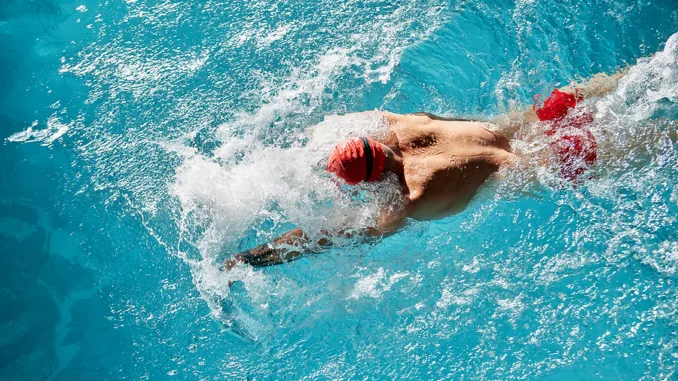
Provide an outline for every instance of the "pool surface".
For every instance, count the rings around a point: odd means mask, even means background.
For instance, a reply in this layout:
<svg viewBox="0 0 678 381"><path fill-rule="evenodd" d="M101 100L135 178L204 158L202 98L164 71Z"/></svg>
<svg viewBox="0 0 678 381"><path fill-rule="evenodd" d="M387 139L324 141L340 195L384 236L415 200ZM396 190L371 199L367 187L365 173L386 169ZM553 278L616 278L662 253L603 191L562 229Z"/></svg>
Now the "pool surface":
<svg viewBox="0 0 678 381"><path fill-rule="evenodd" d="M678 3L674 0L363 1L81 0L4 0L0 10L0 380L230 379L672 380L678 378L678 116ZM601 72L612 73L630 67L617 90L583 106L595 112L594 130L602 158L589 179L575 188L559 179L554 168L525 169L538 180L528 184L522 171L508 171L483 189L465 212L435 222L414 222L398 234L369 245L346 241L329 251L265 270L239 266L227 273L219 269L223 260L298 225L306 230L369 225L380 208L400 202L387 183L340 188L323 169L330 147L344 136L381 132L378 118L346 114L377 109L400 113L421 111L474 118L490 118L529 107L556 87ZM514 146L528 157L545 145L529 126Z"/></svg>

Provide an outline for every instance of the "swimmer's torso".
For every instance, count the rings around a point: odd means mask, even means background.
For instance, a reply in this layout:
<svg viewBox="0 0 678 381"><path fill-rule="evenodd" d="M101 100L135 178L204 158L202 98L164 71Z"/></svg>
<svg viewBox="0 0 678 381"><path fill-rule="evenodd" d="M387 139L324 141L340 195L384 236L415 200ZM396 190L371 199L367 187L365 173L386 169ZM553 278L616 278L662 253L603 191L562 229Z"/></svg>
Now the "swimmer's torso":
<svg viewBox="0 0 678 381"><path fill-rule="evenodd" d="M408 197L407 216L419 220L438 219L461 211L469 202L483 183L502 166L512 161L514 157L507 139L499 134L488 130L489 123L463 121L448 121L434 120L424 115L401 115L385 113L389 126L390 137L386 143L397 147L402 151L404 172L404 183Z"/></svg>

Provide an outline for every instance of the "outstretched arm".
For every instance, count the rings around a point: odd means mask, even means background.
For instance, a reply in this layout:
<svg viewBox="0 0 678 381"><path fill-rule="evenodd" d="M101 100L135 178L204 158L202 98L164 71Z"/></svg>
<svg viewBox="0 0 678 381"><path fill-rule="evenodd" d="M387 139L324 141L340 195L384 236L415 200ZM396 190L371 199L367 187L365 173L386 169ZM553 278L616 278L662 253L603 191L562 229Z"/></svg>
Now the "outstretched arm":
<svg viewBox="0 0 678 381"><path fill-rule="evenodd" d="M342 230L333 235L326 231L321 231L319 238L313 238L298 228L292 230L279 236L272 241L240 253L224 263L224 268L229 269L240 263L248 264L254 267L262 267L285 263L306 254L322 252L333 246L332 237L353 238L357 236L365 241L369 241L392 234L402 227L406 214L411 209L409 205L395 212L383 212L376 227L365 228L357 233L350 233Z"/></svg>
<svg viewBox="0 0 678 381"><path fill-rule="evenodd" d="M224 265L224 269L230 269L238 263L248 264L254 267L263 267L280 264L291 261L307 254L318 253L328 249L333 246L332 237L328 232L322 231L319 239L313 239L299 228L297 228L279 236L272 241L235 255L232 259L227 260ZM379 230L375 228L369 228L357 235L365 241L383 236ZM353 238L352 234L343 231L334 236L346 238Z"/></svg>
<svg viewBox="0 0 678 381"><path fill-rule="evenodd" d="M294 259L310 252L315 252L333 245L329 239L324 237L318 240L314 246L311 238L299 228L290 231L274 239L274 240L238 254L232 259L226 261L224 266L227 270L239 263L249 264L255 267L261 267L284 263Z"/></svg>

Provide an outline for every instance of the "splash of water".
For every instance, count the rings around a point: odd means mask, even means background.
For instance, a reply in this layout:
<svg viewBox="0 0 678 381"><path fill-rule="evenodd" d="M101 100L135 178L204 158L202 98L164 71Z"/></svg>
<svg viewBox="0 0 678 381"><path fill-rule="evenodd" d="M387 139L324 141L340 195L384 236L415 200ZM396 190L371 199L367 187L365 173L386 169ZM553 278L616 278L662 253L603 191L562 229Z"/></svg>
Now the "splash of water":
<svg viewBox="0 0 678 381"><path fill-rule="evenodd" d="M327 105L326 97L342 76L351 75L368 83L376 81L385 82L405 49L428 36L445 20L436 4L429 5L425 13L430 22L420 31L412 26L418 16L413 2L399 8L390 15L379 20L372 32L352 34L349 47L334 47L322 54L310 65L293 69L290 75L281 82L263 80L260 88L252 94L262 106L252 112L242 111L235 113L232 121L220 125L214 135L218 142L216 149L206 153L182 144L164 144L165 149L182 157L182 163L177 169L171 192L180 202L182 235L196 239L190 244L198 248L199 257L189 259L186 253L179 254L191 264L196 285L216 316L229 326L233 324L233 298L227 299L231 290L226 285L235 280L244 280L249 293L250 288L265 288L266 278L238 267L227 273L220 271L222 259L237 251L243 236L257 236L256 243L268 240L293 225L299 227L312 236L320 231L356 230L373 225L381 209L396 207L402 201L395 177L379 184L364 184L347 192L324 170L328 153L338 141L355 135L383 137L386 129L384 120L375 112L340 116L328 116L320 123L309 128L306 120Z"/></svg>

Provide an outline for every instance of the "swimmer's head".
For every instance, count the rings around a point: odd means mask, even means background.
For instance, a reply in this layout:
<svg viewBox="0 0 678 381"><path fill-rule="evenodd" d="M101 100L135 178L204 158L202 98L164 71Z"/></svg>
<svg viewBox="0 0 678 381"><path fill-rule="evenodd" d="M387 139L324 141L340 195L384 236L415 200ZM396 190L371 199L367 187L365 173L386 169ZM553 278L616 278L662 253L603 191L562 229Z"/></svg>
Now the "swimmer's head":
<svg viewBox="0 0 678 381"><path fill-rule="evenodd" d="M336 145L332 151L327 166L327 171L334 173L350 185L354 185L363 181L376 181L384 171L387 159L387 156L383 145L377 141L367 138L351 138Z"/></svg>

